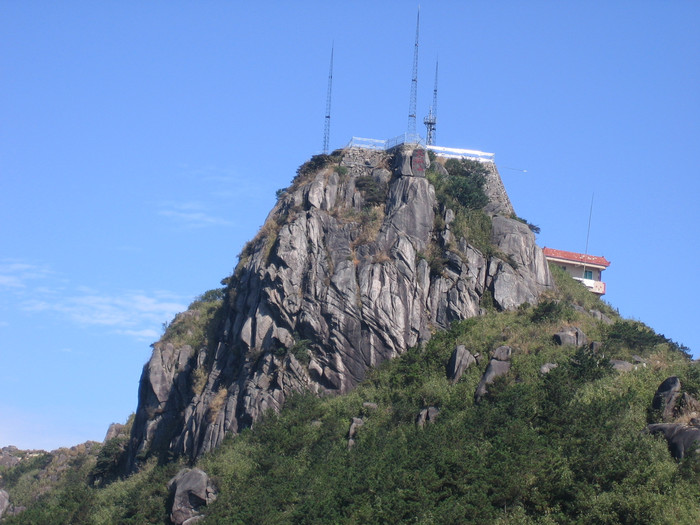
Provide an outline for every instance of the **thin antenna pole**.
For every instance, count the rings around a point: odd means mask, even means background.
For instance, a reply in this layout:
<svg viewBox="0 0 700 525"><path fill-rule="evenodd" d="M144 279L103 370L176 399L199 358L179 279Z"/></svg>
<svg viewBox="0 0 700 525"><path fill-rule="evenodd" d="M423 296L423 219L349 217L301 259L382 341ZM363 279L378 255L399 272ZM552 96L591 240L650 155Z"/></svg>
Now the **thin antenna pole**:
<svg viewBox="0 0 700 525"><path fill-rule="evenodd" d="M423 121L426 126L427 135L426 136L426 145L434 145L436 140L437 103L438 79L438 63L436 60L435 80L433 96L433 102L429 110L429 114L425 117Z"/></svg>
<svg viewBox="0 0 700 525"><path fill-rule="evenodd" d="M412 74L411 88L409 105L408 126L408 133L414 135L416 134L416 115L417 97L418 63L419 30L420 6L418 8L418 12L417 19L413 61Z"/></svg>
<svg viewBox="0 0 700 525"><path fill-rule="evenodd" d="M333 66L334 48L334 44L332 44L327 90L326 107L323 146L323 153L328 155L329 145L330 126L331 114L331 102L332 88Z"/></svg>
<svg viewBox="0 0 700 525"><path fill-rule="evenodd" d="M592 215L594 193L592 193L590 208L589 215L587 233L586 239L586 243L584 255L586 256L588 255L589 241L590 232ZM586 278L586 257L584 257L583 272L583 278Z"/></svg>
<svg viewBox="0 0 700 525"><path fill-rule="evenodd" d="M589 240L591 223L593 204L594 192L592 195L590 207L588 224L587 235L586 240L585 255L588 255Z"/></svg>

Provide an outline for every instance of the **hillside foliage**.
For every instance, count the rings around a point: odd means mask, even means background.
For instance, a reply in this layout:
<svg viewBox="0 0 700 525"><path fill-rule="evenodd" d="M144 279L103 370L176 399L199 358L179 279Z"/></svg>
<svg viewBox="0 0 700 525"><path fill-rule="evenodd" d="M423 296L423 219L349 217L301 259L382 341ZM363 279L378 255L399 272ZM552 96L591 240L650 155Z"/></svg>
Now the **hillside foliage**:
<svg viewBox="0 0 700 525"><path fill-rule="evenodd" d="M682 347L639 322L621 319L614 310L565 274L553 270L559 289L539 304L508 312L497 312L454 323L448 331L435 333L430 342L374 369L364 383L347 395L322 398L306 393L294 396L279 414L270 413L253 428L227 439L221 447L197 462L214 479L219 491L218 499L206 509L205 524L360 523L510 523L522 524L585 523L621 524L700 523L700 469L694 456L673 461L664 440L642 432L648 421L648 409L657 386L668 376L677 374L692 393L700 389L700 376ZM2 471L2 486L12 494L21 494L27 510L3 523L62 524L167 523L169 496L165 485L183 464L176 461L160 464L150 461L132 477L96 484L89 481L96 470L115 461L108 443L72 461L53 490L32 492L32 484L55 459L44 455ZM510 374L497 380L478 404L474 392L494 348L506 344L514 349ZM446 363L458 343L485 357L452 385L446 376ZM551 334L567 326L578 326L593 340L602 342L601 351L556 345ZM645 363L629 374L611 369L609 359L626 357L638 355ZM421 428L415 422L421 408L438 407L438 420ZM364 418L351 448L347 442L351 418ZM545 362L559 365L545 375L539 369ZM593 309L610 317L610 325L589 312Z"/></svg>

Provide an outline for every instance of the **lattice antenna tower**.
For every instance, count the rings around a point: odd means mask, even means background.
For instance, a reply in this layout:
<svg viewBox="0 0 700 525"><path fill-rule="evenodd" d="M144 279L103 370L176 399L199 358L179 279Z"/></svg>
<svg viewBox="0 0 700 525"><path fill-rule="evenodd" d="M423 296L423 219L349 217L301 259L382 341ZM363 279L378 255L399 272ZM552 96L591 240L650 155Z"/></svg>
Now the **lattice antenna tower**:
<svg viewBox="0 0 700 525"><path fill-rule="evenodd" d="M325 117L323 148L323 153L328 155L329 145L330 126L331 114L331 102L332 88L333 66L334 45L332 45L327 90L326 108Z"/></svg>
<svg viewBox="0 0 700 525"><path fill-rule="evenodd" d="M438 63L436 60L435 79L432 104L429 110L429 114L424 119L424 123L427 131L426 140L427 145L434 145L436 138L437 106L438 78Z"/></svg>
<svg viewBox="0 0 700 525"><path fill-rule="evenodd" d="M418 63L419 30L420 6L418 9L414 50L410 99L409 104L408 127L408 133L416 135L416 115L417 97Z"/></svg>

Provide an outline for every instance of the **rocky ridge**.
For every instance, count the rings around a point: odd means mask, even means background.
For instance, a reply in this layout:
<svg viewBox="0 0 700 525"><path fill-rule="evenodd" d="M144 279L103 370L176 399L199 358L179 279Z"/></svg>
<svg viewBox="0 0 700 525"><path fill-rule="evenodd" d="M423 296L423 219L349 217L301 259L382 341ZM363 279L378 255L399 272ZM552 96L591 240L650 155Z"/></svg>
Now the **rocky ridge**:
<svg viewBox="0 0 700 525"><path fill-rule="evenodd" d="M204 341L173 335L189 320L197 320L201 312L191 309L179 315L161 340L153 345L153 355L144 368L139 389L139 403L130 438L126 470L133 471L139 459L152 453L196 457L216 447L227 436L251 425L268 409L279 410L288 396L304 389L322 394L347 392L365 377L366 370L428 340L433 331L447 328L452 321L480 315L487 304L503 310L538 301L540 294L553 285L544 256L528 226L515 219L512 207L495 166L490 164L483 189L490 200L483 210L491 221L491 245L487 251L452 230L455 212L440 203L425 173L431 162L425 149L405 146L386 152L353 148L341 151L328 158L315 157L301 168L291 187L283 192L258 235L244 248L234 275L228 280L225 295L203 327ZM444 171L443 164L437 161L432 170Z"/></svg>

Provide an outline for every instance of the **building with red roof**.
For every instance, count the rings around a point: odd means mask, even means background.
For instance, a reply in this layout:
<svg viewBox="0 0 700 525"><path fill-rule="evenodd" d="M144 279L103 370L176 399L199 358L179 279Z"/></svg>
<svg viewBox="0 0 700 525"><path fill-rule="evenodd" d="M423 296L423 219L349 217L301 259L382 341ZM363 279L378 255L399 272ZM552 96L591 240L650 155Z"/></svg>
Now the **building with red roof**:
<svg viewBox="0 0 700 525"><path fill-rule="evenodd" d="M583 283L591 291L599 295L604 295L606 291L606 285L602 280L602 271L606 269L610 264L608 260L601 256L596 256L554 249L545 247L543 250L545 257L548 261L562 268L575 279Z"/></svg>

